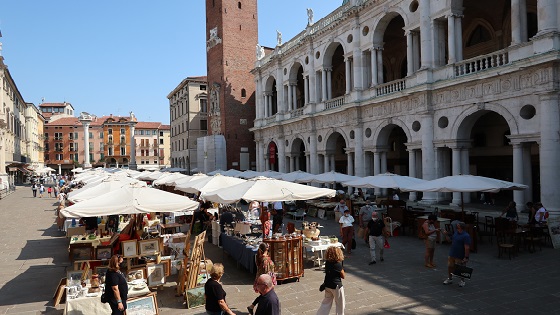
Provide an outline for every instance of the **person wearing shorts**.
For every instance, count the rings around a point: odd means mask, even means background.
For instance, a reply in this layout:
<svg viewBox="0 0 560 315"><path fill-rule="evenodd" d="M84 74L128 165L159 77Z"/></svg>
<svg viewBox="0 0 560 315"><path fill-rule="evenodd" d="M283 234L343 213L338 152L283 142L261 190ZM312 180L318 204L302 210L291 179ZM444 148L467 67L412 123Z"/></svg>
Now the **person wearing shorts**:
<svg viewBox="0 0 560 315"><path fill-rule="evenodd" d="M465 230L466 226L464 222L458 222L456 225L456 230L451 239L452 242L448 258L448 278L442 283L446 285L453 283L452 275L456 265L461 264L465 264L469 261L469 257L471 240L470 236ZM465 286L465 282L462 278L459 284L460 288L461 287ZM448 237L447 232L444 230L444 234Z"/></svg>
<svg viewBox="0 0 560 315"><path fill-rule="evenodd" d="M423 232L425 236L424 242L426 250L425 253L425 267L432 268L436 266L433 261L435 249L435 245L438 233L441 230L435 227L435 223L437 219L437 216L433 214L430 214L427 219L422 226Z"/></svg>

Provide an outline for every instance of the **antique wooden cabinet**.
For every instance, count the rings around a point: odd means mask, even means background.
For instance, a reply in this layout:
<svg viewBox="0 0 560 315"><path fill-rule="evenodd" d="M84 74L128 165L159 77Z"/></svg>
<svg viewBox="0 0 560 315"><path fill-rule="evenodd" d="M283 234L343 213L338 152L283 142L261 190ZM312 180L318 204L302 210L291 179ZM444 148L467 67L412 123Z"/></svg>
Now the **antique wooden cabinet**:
<svg viewBox="0 0 560 315"><path fill-rule="evenodd" d="M264 242L268 243L271 258L275 264L275 269L278 282L279 281L292 278L300 278L304 274L303 259L303 240L301 236L295 237L283 237L276 239L265 239Z"/></svg>

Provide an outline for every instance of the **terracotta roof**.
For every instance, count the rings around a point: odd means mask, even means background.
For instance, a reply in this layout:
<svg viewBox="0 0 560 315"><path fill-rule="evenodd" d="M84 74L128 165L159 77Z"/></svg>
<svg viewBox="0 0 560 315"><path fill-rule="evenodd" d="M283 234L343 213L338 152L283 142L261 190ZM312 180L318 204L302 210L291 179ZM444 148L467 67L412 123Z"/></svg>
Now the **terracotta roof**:
<svg viewBox="0 0 560 315"><path fill-rule="evenodd" d="M69 105L72 107L73 106L69 103L65 102L61 103L43 103L38 106L41 107L65 107Z"/></svg>
<svg viewBox="0 0 560 315"><path fill-rule="evenodd" d="M191 77L187 77L186 80L191 80L202 81L206 82L207 80L207 76L195 76Z"/></svg>
<svg viewBox="0 0 560 315"><path fill-rule="evenodd" d="M61 118L54 120L50 121L47 125L48 126L69 126L80 125L81 127L81 122L75 117L61 117Z"/></svg>
<svg viewBox="0 0 560 315"><path fill-rule="evenodd" d="M156 129L160 128L161 124L160 122L138 122L135 127L135 129Z"/></svg>
<svg viewBox="0 0 560 315"><path fill-rule="evenodd" d="M170 125L161 125L159 129L162 130L170 130Z"/></svg>

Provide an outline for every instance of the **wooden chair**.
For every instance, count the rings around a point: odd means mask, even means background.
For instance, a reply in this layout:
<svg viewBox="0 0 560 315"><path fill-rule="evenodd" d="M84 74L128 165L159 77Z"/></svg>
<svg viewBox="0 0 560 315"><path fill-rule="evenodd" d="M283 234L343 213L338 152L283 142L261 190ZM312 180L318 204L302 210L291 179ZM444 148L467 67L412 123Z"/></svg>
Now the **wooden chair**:
<svg viewBox="0 0 560 315"><path fill-rule="evenodd" d="M536 245L538 244L540 250L542 251L543 229L542 227L531 227L529 233L529 234L525 239L529 252L535 252L536 250Z"/></svg>
<svg viewBox="0 0 560 315"><path fill-rule="evenodd" d="M503 231L499 231L496 236L498 247L499 252L498 253L498 258L501 258L502 253L507 253L509 257L510 261L511 259L512 253L515 257L515 245L510 241L511 237L508 240L508 235Z"/></svg>
<svg viewBox="0 0 560 315"><path fill-rule="evenodd" d="M483 236L485 236L489 237L489 240L492 245L493 243L493 237L496 232L495 230L494 219L492 216L485 216L485 222L482 229L481 227L479 230L479 236L482 243Z"/></svg>

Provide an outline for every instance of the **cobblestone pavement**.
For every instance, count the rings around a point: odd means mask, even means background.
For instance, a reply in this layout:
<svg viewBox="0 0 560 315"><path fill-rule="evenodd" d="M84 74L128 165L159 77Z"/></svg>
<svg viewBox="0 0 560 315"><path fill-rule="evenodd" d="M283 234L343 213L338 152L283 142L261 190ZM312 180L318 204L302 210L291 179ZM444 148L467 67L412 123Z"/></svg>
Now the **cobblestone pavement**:
<svg viewBox="0 0 560 315"><path fill-rule="evenodd" d="M446 287L442 283L446 276L446 261L449 245L438 245L436 249L435 270L423 267L423 242L412 236L397 236L389 239L391 246L385 253L385 261L369 266L369 249L362 240L358 240L358 247L344 262L347 277L343 282L345 288L348 314L474 314L551 314L560 309L560 251L546 246L532 254L524 249L514 259L498 258L497 242L480 244L478 252L470 255L470 266L474 268L473 278L463 289L457 286L458 281ZM33 198L30 187L19 186L15 193L0 201L0 216L2 223L0 234L0 314L63 314L64 304L54 308L52 298L59 280L64 277L69 266L67 249L68 241L57 229L54 220L55 198ZM323 272L307 262L304 276L298 281L289 281L275 287L282 304L282 314L315 314L324 295L317 290L323 279ZM237 314L247 314L246 308L256 295L251 288L255 277L241 267L217 246L207 243L205 247L206 256L214 262L224 262L225 274L222 279L227 295L227 302ZM182 298L174 296L176 276L171 276L163 289L158 291L158 304L161 314L205 314L204 308L185 309ZM334 221L317 220L323 225L321 235L338 235L338 227ZM500 214L487 209L480 213Z"/></svg>

